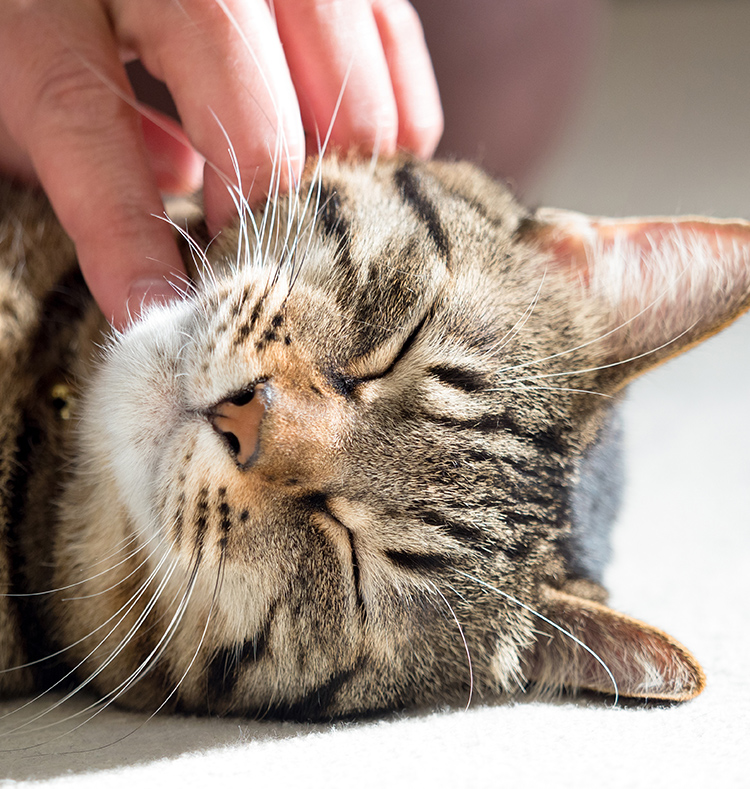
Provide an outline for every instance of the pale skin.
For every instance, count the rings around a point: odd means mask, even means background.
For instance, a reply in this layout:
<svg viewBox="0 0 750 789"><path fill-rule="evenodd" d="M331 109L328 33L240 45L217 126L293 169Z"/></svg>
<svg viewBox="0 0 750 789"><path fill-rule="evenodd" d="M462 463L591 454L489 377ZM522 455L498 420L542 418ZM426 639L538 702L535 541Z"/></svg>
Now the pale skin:
<svg viewBox="0 0 750 789"><path fill-rule="evenodd" d="M235 176L223 128L235 151L243 186L257 201L268 190L271 178L271 156L280 130L285 142L280 164L287 184L300 176L306 155L317 151L317 138L331 129L331 142L340 148L390 154L401 148L426 158L434 151L442 131L442 114L437 88L418 17L407 0L276 0L272 5L265 0L1 0L0 21L0 169L20 179L40 182L75 245L86 281L107 318L119 329L149 300L175 298L173 283L184 283L184 270L170 228L154 217L164 214L160 191L190 191L203 179L206 216L213 231L230 222L235 210L221 174ZM184 134L167 119L148 120L137 110L122 62L137 55L150 72L167 84L182 119Z"/></svg>

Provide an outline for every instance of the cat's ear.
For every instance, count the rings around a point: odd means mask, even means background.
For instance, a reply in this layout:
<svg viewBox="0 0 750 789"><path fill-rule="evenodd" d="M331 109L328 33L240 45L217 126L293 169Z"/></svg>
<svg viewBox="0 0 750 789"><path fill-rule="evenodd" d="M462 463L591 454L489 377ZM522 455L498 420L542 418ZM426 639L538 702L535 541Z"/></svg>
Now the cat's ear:
<svg viewBox="0 0 750 789"><path fill-rule="evenodd" d="M551 257L551 269L568 279L582 293L581 309L607 317L597 328L601 338L597 343L603 365L614 365L601 375L616 389L636 375L719 331L750 307L750 222L739 220L713 220L699 217L606 219L553 209L540 209L530 224L532 233Z"/></svg>
<svg viewBox="0 0 750 789"><path fill-rule="evenodd" d="M649 699L684 701L697 696L705 687L705 676L698 662L684 647L668 635L657 629L609 608L605 605L545 586L541 612L562 630L543 627L530 662L529 677L542 689L556 690L561 688L591 690L608 694Z"/></svg>

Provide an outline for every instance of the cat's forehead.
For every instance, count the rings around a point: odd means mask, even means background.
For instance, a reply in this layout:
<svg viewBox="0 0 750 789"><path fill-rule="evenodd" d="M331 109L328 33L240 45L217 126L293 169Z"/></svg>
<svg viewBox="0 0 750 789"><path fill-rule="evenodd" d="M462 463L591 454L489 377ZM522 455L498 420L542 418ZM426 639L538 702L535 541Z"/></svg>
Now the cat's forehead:
<svg viewBox="0 0 750 789"><path fill-rule="evenodd" d="M405 328L431 304L451 280L450 252L438 214L421 183L423 176L409 165L390 169L386 174L361 166L346 166L329 161L284 199L251 216L245 216L217 240L208 251L208 271L198 300L197 321L209 324L216 335L232 335L234 345L251 337L255 345L264 346L281 335L280 322L294 323L310 340L325 343L333 338L349 356L365 352L369 344L376 343Z"/></svg>
<svg viewBox="0 0 750 789"><path fill-rule="evenodd" d="M430 304L442 299L442 307L459 303L464 293L482 291L482 276L500 271L495 259L508 259L515 243L514 234L521 220L521 211L507 191L494 184L494 201L479 202L471 190L487 190L487 184L472 181L480 175L473 171L463 178L460 167L442 171L438 166L409 160L381 163L376 167L329 158L311 167L297 190L227 230L210 251L212 265L219 262L230 273L217 304L246 306L249 279L284 293L283 309L292 311L297 307L313 315L343 318L355 352L370 334L376 341L403 327Z"/></svg>

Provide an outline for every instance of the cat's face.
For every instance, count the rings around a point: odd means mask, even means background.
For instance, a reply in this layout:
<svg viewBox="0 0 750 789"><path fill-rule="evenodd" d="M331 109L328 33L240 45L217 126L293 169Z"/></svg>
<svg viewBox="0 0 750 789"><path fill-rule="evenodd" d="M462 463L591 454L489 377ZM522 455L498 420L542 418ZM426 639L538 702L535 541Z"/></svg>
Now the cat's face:
<svg viewBox="0 0 750 789"><path fill-rule="evenodd" d="M555 233L567 222L532 218L499 187L467 167L391 162L372 168L329 162L254 229L248 221L210 246L200 289L184 302L154 310L111 346L87 396L81 427L81 458L63 506L69 535L58 547L58 585L81 584L77 602L67 602L64 632L96 686L135 705L154 708L166 701L187 710L320 717L467 698L470 690L487 696L539 683L615 690L644 695L686 697L701 689L701 671L683 649L656 630L619 616L597 602L602 590L571 563L576 489L609 418L610 397L637 368L611 364L637 354L636 344L604 341L620 323L639 325L638 308L615 308L606 287L591 295L597 273L586 271L567 230L562 241ZM646 687L645 673L615 667L609 634L648 653L664 675L661 686ZM605 670L553 627L575 632L613 664ZM650 352L660 344L654 334L641 342Z"/></svg>

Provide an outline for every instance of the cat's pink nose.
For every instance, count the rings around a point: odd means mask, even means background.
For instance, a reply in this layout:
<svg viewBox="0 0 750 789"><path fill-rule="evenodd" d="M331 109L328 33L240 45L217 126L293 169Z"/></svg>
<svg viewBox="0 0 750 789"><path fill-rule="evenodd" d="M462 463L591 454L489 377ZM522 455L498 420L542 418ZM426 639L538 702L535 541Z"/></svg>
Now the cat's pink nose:
<svg viewBox="0 0 750 789"><path fill-rule="evenodd" d="M262 393L264 384L260 383L245 393L219 403L211 412L210 421L214 428L223 438L239 464L243 466L252 460L257 451L259 440L260 426L266 410Z"/></svg>

